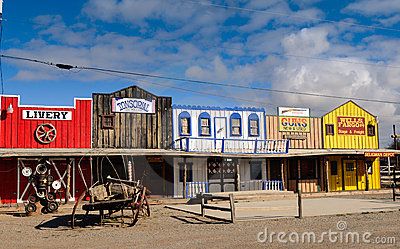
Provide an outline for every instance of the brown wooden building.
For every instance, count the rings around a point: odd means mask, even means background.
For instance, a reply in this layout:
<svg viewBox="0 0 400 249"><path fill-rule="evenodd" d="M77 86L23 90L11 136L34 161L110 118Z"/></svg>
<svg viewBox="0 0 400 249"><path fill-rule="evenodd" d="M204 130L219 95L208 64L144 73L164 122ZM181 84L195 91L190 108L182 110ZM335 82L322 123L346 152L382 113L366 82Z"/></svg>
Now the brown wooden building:
<svg viewBox="0 0 400 249"><path fill-rule="evenodd" d="M169 148L172 143L172 97L159 97L136 86L131 86L112 93L93 93L93 148L130 148L134 149L138 148L147 149L162 149Z"/></svg>
<svg viewBox="0 0 400 249"><path fill-rule="evenodd" d="M318 117L307 118L307 124L309 127L306 132L290 131L280 131L280 121L278 116L274 116L266 115L266 124L267 138L276 140L283 139L290 139L289 149L323 149L322 126L322 119Z"/></svg>

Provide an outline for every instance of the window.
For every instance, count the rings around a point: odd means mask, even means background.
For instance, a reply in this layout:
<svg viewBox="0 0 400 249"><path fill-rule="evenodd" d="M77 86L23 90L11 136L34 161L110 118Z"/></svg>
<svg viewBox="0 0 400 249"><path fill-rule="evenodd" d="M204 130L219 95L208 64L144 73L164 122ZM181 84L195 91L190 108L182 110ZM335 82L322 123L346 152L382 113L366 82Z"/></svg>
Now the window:
<svg viewBox="0 0 400 249"><path fill-rule="evenodd" d="M334 135L334 125L332 124L326 124L326 135Z"/></svg>
<svg viewBox="0 0 400 249"><path fill-rule="evenodd" d="M333 161L329 162L331 163L331 175L338 175L338 172L337 161Z"/></svg>
<svg viewBox="0 0 400 249"><path fill-rule="evenodd" d="M187 167L186 168L187 175L186 173L186 182L193 182L193 171L192 169L193 163L186 163ZM184 163L179 163L179 182L183 182L184 178Z"/></svg>
<svg viewBox="0 0 400 249"><path fill-rule="evenodd" d="M261 161L250 161L250 179L253 180L261 180L262 178L262 173L261 168L262 164Z"/></svg>
<svg viewBox="0 0 400 249"><path fill-rule="evenodd" d="M211 136L211 120L210 115L206 112L204 112L199 115L199 136Z"/></svg>
<svg viewBox="0 0 400 249"><path fill-rule="evenodd" d="M349 163L345 163L346 167L346 171L350 172L348 171L354 171L355 170L354 163L355 162L347 162Z"/></svg>
<svg viewBox="0 0 400 249"><path fill-rule="evenodd" d="M375 136L375 126L373 125L367 125L367 132L368 136Z"/></svg>
<svg viewBox="0 0 400 249"><path fill-rule="evenodd" d="M115 121L115 115L109 114L111 115L101 115L101 128L104 129L114 129L115 125L114 119Z"/></svg>
<svg viewBox="0 0 400 249"><path fill-rule="evenodd" d="M240 114L236 113L233 113L230 118L231 124L231 136L241 136L242 132L241 123L241 118Z"/></svg>
<svg viewBox="0 0 400 249"><path fill-rule="evenodd" d="M191 118L189 113L185 111L179 114L179 132L181 136L190 136L191 134Z"/></svg>
<svg viewBox="0 0 400 249"><path fill-rule="evenodd" d="M257 114L254 113L249 115L249 136L259 136L259 118Z"/></svg>

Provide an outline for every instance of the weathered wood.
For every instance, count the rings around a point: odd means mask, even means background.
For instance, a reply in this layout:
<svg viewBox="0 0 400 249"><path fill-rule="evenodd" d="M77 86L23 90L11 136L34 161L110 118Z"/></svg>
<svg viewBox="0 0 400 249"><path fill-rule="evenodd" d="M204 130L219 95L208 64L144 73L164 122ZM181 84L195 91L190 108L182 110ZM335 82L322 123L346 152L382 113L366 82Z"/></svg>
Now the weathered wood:
<svg viewBox="0 0 400 249"><path fill-rule="evenodd" d="M132 86L109 94L93 94L93 126L93 146L96 148L136 148L159 149L167 148L167 144L172 143L172 99L169 97L158 97L136 86ZM155 100L156 110L157 111L153 114L121 113L112 113L111 102L113 97L140 98L150 100ZM114 122L115 126L114 129L104 129L102 126L102 115L108 115L114 114L115 118Z"/></svg>
<svg viewBox="0 0 400 249"><path fill-rule="evenodd" d="M66 185L65 200L65 204L68 204L69 200L71 196L70 191L71 187L70 189L71 177L71 162L68 162L67 168L66 171L67 172L66 175L67 180Z"/></svg>
<svg viewBox="0 0 400 249"><path fill-rule="evenodd" d="M326 192L330 192L330 188L329 173L329 161L327 160L325 160L325 169L326 185Z"/></svg>
<svg viewBox="0 0 400 249"><path fill-rule="evenodd" d="M236 217L235 206L233 194L229 194L230 206L231 218L231 222L234 223L236 222Z"/></svg>
<svg viewBox="0 0 400 249"><path fill-rule="evenodd" d="M205 199L203 198L201 198L201 214L204 218L205 214L204 206L205 204Z"/></svg>

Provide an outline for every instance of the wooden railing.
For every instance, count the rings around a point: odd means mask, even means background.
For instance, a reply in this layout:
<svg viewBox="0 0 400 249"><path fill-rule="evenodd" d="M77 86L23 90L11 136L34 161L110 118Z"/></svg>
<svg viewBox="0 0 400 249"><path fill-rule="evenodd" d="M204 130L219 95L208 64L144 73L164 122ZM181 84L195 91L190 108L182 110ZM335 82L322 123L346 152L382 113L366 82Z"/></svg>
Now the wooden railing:
<svg viewBox="0 0 400 249"><path fill-rule="evenodd" d="M201 199L201 214L204 218L206 214L205 211L206 209L230 212L230 221L234 224L236 220L235 209L235 205L234 201L233 194L229 194L229 196L219 196L208 194L204 194L202 193L197 196ZM208 200L218 200L229 201L230 206L228 207L223 207L206 204Z"/></svg>
<svg viewBox="0 0 400 249"><path fill-rule="evenodd" d="M289 140L285 139L279 140L264 140L234 139L229 139L205 138L183 137L178 139L174 143L174 149L189 152L212 152L216 153L247 154L284 154L288 153L289 145Z"/></svg>
<svg viewBox="0 0 400 249"><path fill-rule="evenodd" d="M252 180L248 181L241 181L241 191L245 191L262 190L283 191L283 185L282 181L276 180Z"/></svg>

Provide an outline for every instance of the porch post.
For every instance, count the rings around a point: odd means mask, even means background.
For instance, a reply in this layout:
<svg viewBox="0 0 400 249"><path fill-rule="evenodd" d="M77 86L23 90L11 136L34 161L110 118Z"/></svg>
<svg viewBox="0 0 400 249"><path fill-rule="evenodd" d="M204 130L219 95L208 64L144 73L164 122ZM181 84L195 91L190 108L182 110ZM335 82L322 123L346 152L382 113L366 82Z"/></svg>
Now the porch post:
<svg viewBox="0 0 400 249"><path fill-rule="evenodd" d="M325 169L326 185L326 192L330 192L329 174L329 162L326 158L325 160Z"/></svg>
<svg viewBox="0 0 400 249"><path fill-rule="evenodd" d="M17 162L17 203L21 202L20 201L20 160L18 157Z"/></svg>
<svg viewBox="0 0 400 249"><path fill-rule="evenodd" d="M71 196L74 200L75 202L75 195L76 191L75 186L76 188L75 184L76 186L76 179L75 181L76 177L75 158L73 158L72 161L72 173L73 171L72 176L73 176L72 181L72 193L71 195L73 196Z"/></svg>
<svg viewBox="0 0 400 249"><path fill-rule="evenodd" d="M239 160L241 159L238 159L236 164L235 167L236 174L235 181L235 185L236 185L235 187L236 191L240 191L240 173Z"/></svg>
<svg viewBox="0 0 400 249"><path fill-rule="evenodd" d="M285 173L284 169L285 165L285 159L281 159L281 175L282 185L284 190L287 190L287 188L285 180Z"/></svg>
<svg viewBox="0 0 400 249"><path fill-rule="evenodd" d="M93 159L91 155L89 159L90 165L90 186L94 185L93 184Z"/></svg>
<svg viewBox="0 0 400 249"><path fill-rule="evenodd" d="M301 178L301 163L299 158L297 161L297 189L299 194L301 190L302 192L300 180Z"/></svg>
<svg viewBox="0 0 400 249"><path fill-rule="evenodd" d="M185 157L183 158L184 162L183 179L183 198L186 199L187 197L186 191L187 175L187 158Z"/></svg>
<svg viewBox="0 0 400 249"><path fill-rule="evenodd" d="M71 194L70 196L70 179L71 163L67 158L68 163L67 164L67 177L66 175L67 179L66 189L65 198L65 204L68 204Z"/></svg>
<svg viewBox="0 0 400 249"><path fill-rule="evenodd" d="M368 169L368 165L366 161L365 160L364 166L365 164L365 169L366 185L365 190L368 191L369 191L369 180Z"/></svg>
<svg viewBox="0 0 400 249"><path fill-rule="evenodd" d="M324 166L325 158L323 157L324 158L320 158L319 163L319 176L320 190L321 192L325 190L325 186L324 171Z"/></svg>

